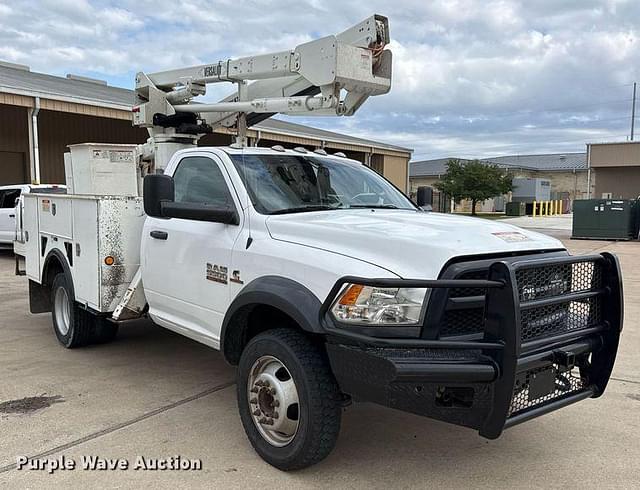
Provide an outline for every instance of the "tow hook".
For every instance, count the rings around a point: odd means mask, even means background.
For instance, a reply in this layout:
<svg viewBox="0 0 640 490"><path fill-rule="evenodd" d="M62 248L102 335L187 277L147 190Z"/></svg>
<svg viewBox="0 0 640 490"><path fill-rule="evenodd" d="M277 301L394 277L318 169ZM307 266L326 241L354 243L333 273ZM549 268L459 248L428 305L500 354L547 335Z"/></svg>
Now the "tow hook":
<svg viewBox="0 0 640 490"><path fill-rule="evenodd" d="M557 364L565 370L570 370L574 368L576 364L576 357L574 353L570 351L560 350L555 350L552 355L553 359L553 362Z"/></svg>

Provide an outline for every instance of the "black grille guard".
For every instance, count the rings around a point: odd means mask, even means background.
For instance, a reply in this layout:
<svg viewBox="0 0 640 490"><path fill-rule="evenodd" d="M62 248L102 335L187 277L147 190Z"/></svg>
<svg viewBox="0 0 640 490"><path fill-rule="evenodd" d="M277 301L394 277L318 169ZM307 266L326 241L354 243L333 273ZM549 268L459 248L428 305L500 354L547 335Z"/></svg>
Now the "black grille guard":
<svg viewBox="0 0 640 490"><path fill-rule="evenodd" d="M435 383L488 383L492 390L492 400L478 427L480 434L490 439L497 438L504 429L586 398L599 396L604 392L613 368L623 323L622 277L617 257L608 253L580 256L566 256L504 261L497 260L490 265L487 280L446 279L442 280L378 279L345 276L336 283L321 308L320 323L333 344L349 345L361 349L449 349L481 353L474 362L426 362L418 367L422 378ZM338 294L349 283L383 287L440 288L481 288L486 290L484 314L484 336L479 340L404 338L379 337L353 331L337 322L329 312ZM410 364L399 364L396 368L392 382L413 379L417 366ZM553 387L536 399L536 380L546 375Z"/></svg>

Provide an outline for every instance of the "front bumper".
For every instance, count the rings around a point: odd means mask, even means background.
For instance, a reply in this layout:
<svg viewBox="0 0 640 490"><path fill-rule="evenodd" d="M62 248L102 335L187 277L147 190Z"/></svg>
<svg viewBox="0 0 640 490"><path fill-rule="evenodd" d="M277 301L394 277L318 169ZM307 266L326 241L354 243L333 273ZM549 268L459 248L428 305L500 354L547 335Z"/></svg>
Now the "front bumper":
<svg viewBox="0 0 640 490"><path fill-rule="evenodd" d="M574 257L567 256L517 261L495 261L489 268L488 280L443 280L429 281L381 280L387 286L441 288L478 287L485 290L483 334L476 339L382 338L354 332L333 322L328 311L335 296L346 282L376 283L376 280L348 277L339 282L323 307L322 320L328 335L327 351L333 371L343 391L357 398L479 430L482 436L492 439L498 437L504 429L589 397L598 397L604 392L615 361L623 319L622 284L619 263L614 255L604 254Z"/></svg>

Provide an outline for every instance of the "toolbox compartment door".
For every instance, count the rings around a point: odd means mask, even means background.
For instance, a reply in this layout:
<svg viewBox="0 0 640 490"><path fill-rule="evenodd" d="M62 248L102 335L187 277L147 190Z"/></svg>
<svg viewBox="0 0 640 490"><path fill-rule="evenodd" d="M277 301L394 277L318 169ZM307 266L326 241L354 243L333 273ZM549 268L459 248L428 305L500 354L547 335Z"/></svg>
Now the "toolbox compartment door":
<svg viewBox="0 0 640 490"><path fill-rule="evenodd" d="M23 222L25 241L24 249L25 251L25 262L26 274L28 278L39 283L41 280L40 274L41 268L40 243L38 229L38 216L39 202L41 198L36 195L23 194L24 204L24 209Z"/></svg>

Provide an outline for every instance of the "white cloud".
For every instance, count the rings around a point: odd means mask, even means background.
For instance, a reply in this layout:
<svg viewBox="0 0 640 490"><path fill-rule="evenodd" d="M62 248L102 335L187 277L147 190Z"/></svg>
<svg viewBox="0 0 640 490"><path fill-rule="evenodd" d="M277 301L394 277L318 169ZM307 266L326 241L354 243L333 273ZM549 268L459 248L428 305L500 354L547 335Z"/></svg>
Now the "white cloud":
<svg viewBox="0 0 640 490"><path fill-rule="evenodd" d="M416 148L416 157L425 158L450 155L486 156L508 152L581 151L586 141L625 137L629 120L630 83L639 76L640 58L639 42L640 2L633 0L438 0L355 1L315 0L222 0L116 0L103 2L84 0L19 0L0 4L0 59L31 65L33 70L63 75L70 72L103 78L133 81L133 74L140 70L153 71L213 61L227 57L287 49L316 37L336 33L376 11L389 16L395 69L391 93L370 100L353 119L306 119L305 123ZM224 88L215 88L213 95L224 93Z"/></svg>

